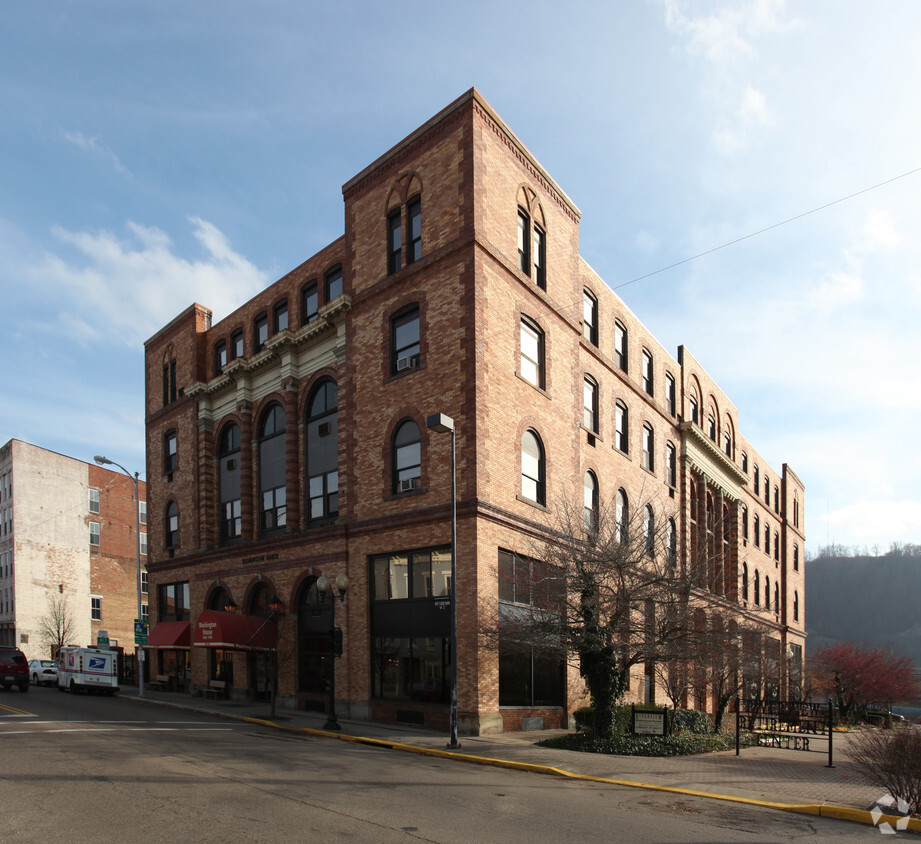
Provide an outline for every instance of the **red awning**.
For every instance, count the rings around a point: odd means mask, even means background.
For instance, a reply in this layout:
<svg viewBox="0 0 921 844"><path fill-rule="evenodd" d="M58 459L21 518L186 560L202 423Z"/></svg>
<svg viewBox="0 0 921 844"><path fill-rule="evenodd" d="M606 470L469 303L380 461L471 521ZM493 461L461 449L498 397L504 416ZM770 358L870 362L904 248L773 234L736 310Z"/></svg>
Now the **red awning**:
<svg viewBox="0 0 921 844"><path fill-rule="evenodd" d="M147 647L152 648L175 649L190 649L190 621L163 621L156 624L151 631Z"/></svg>
<svg viewBox="0 0 921 844"><path fill-rule="evenodd" d="M268 619L211 610L203 610L196 623L193 644L198 647L205 647L244 650L272 650L275 645L274 623Z"/></svg>

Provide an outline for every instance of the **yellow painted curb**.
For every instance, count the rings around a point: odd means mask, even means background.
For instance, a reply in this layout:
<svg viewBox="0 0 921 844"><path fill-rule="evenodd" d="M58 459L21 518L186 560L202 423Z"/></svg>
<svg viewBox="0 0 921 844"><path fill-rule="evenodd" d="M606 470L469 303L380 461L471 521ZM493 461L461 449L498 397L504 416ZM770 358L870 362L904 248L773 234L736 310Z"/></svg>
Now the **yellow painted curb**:
<svg viewBox="0 0 921 844"><path fill-rule="evenodd" d="M267 720L245 717L241 720L295 733L334 738L345 741L392 749L400 751L512 769L573 779L719 800L789 812L812 815L866 824L871 826L875 825L870 811L826 804L790 804L689 789L575 773L550 766L484 757L453 751L406 744L394 741L342 734L336 732L307 728L286 727ZM904 817L883 815L877 819L877 823L887 822L894 830L898 821L904 822ZM908 822L907 830L921 832L921 819L910 818Z"/></svg>

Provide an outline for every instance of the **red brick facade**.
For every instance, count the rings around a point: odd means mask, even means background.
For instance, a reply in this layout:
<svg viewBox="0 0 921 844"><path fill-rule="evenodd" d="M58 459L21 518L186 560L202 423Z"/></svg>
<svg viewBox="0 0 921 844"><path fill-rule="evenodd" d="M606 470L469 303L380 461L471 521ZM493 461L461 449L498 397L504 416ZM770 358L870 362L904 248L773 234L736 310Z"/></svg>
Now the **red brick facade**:
<svg viewBox="0 0 921 844"><path fill-rule="evenodd" d="M336 605L336 622L343 632L343 656L336 663L336 697L351 715L444 727L448 707L425 699L421 675L415 697L395 699L385 688L385 643L399 621L387 608L372 606L374 558L444 548L450 545L450 437L426 430L426 417L437 412L452 417L456 425L458 541L457 550L458 704L462 732L484 733L519 728L523 718L542 719L546 727L566 724L583 697L578 670L567 666L561 706L500 707L498 654L481 647L477 631L496 609L498 550L525 553L565 489L580 497L584 473L593 470L605 500L622 487L633 502L653 495L671 503L684 551L693 541L688 515L691 484L720 492L738 519L742 501L780 536L779 560L761 556L735 532L720 575L720 596L740 602L739 568L743 562L779 583L781 611L772 622L782 647L803 642L803 488L792 472L774 473L740 436L736 410L686 351L674 360L579 257L579 211L476 91L470 91L344 185L345 234L216 325L200 304L189 308L146 343L151 620L170 618L158 605L158 586L188 583L191 628L200 612L226 595L247 614L258 596L273 593L282 605L278 642L302 645L306 620L305 590L320 573L348 572L347 600ZM310 480L310 415L315 392L329 378L337 389L338 510L332 518L310 518L321 505ZM262 426L273 405L283 410L285 526L274 533L260 523L265 491ZM309 672L298 653L280 664L279 691L284 700L315 708L326 699L320 688L305 688ZM544 450L544 504L522 495L522 436L528 429L538 433ZM240 535L228 541L221 533L222 466L240 474ZM536 386L522 372L522 320L543 331L543 382ZM237 649L231 653L234 695L258 694L258 658ZM418 445L406 451L416 479L399 488L398 434L408 419L419 427ZM779 489L778 511L753 497L741 453ZM190 648L191 686L205 686L217 668L208 647ZM544 277L519 270L518 213L526 214L531 263L543 265ZM688 418L692 390L705 416L714 407L716 444ZM595 431L583 424L583 386L587 376L598 386ZM406 314L419 325L418 341L397 365L403 340L396 327ZM629 409L628 449L616 447L614 407L618 399ZM220 444L230 422L239 426L239 451L221 463ZM618 365L614 336L615 319L627 330L627 370ZM644 424L654 435L655 466L644 469L641 457ZM596 298L596 337L584 327L584 290ZM326 301L326 278L341 267L342 294ZM640 364L643 349L651 356L652 394L645 393ZM256 321L263 312L268 320L266 348L256 352ZM666 483L666 444L676 448L676 483ZM439 641L427 628L410 646L419 654ZM436 609L420 607L420 629L442 624ZM398 220L401 233L398 270L388 249ZM288 329L274 331L274 314L286 301ZM665 399L666 372L675 380L674 408ZM243 354L234 358L232 348L236 332L242 332ZM421 199L421 231L413 229L416 199ZM167 546L168 511L179 523ZM317 280L316 317L306 292ZM175 464L163 451L175 435ZM226 364L215 363L222 342L228 348ZM798 621L792 618L792 593L798 590ZM793 545L798 545L799 571L792 570ZM721 448L724 432L730 434L729 456ZM797 501L799 526L789 515Z"/></svg>

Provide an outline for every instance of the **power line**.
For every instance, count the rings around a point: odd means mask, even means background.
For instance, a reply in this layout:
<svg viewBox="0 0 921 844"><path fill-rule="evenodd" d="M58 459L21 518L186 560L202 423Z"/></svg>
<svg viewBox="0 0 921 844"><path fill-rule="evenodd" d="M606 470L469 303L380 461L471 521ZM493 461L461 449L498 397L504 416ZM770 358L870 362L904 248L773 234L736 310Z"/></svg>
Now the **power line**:
<svg viewBox="0 0 921 844"><path fill-rule="evenodd" d="M620 284L610 289L617 290L700 258L805 217L849 200L914 174L921 172L921 167L915 169L853 193L771 225L728 242Z"/></svg>

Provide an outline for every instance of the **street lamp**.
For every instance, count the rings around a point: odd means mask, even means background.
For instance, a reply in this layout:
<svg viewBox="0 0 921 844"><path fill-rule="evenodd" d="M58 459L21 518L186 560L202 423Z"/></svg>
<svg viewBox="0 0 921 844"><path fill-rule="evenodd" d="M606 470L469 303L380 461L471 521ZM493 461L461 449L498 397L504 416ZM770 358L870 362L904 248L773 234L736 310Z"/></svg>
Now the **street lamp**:
<svg viewBox="0 0 921 844"><path fill-rule="evenodd" d="M451 558L450 635L451 687L450 720L450 743L446 746L450 749L458 749L462 746L457 741L457 606L456 598L457 590L456 568L457 522L456 489L456 432L454 419L440 412L427 417L427 428L438 433L451 433Z"/></svg>
<svg viewBox="0 0 921 844"><path fill-rule="evenodd" d="M93 458L99 466L112 465L122 470L129 478L133 480L135 492L136 540L136 578L137 600L137 618L138 622L143 622L142 609L142 586L140 540L139 501L139 473L135 472L133 476L129 471L119 464L101 455L97 455ZM137 665L139 697L144 697L143 651L143 644L136 648L138 655Z"/></svg>
<svg viewBox="0 0 921 844"><path fill-rule="evenodd" d="M324 571L316 582L316 587L320 597L320 603L325 604L327 593L330 593L331 602L330 607L330 679L328 717L322 729L329 730L340 730L341 726L338 722L335 707L335 659L341 655L342 649L341 629L335 627L335 603L336 595L332 593L331 584ZM344 603L345 595L349 585L349 580L345 572L340 571L335 578L335 585L340 602Z"/></svg>

